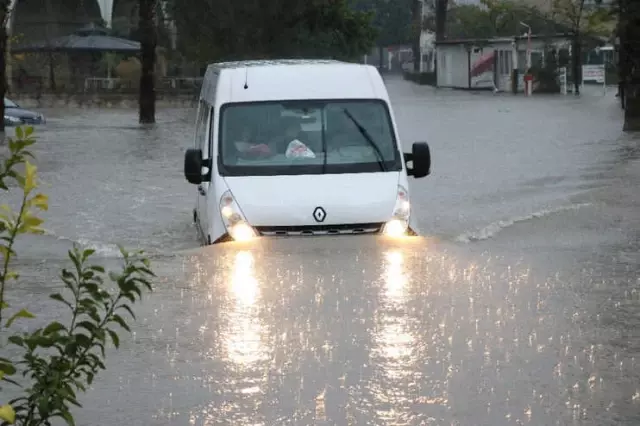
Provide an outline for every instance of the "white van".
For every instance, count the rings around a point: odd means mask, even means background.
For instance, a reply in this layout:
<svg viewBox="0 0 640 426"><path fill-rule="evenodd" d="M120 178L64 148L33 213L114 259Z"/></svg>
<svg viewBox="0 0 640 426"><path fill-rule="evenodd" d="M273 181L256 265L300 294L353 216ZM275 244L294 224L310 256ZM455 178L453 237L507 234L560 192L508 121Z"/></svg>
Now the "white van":
<svg viewBox="0 0 640 426"><path fill-rule="evenodd" d="M198 195L193 215L203 241L208 244L270 236L365 234L383 234L391 236L416 235L417 229L409 200L407 176L424 177L430 173L430 152L427 143L413 143L412 153L402 154L395 121L385 86L376 68L366 65L324 60L278 60L274 61L249 61L212 64L207 69L200 94L195 134L195 148L186 151L184 167L186 180L197 186Z"/></svg>

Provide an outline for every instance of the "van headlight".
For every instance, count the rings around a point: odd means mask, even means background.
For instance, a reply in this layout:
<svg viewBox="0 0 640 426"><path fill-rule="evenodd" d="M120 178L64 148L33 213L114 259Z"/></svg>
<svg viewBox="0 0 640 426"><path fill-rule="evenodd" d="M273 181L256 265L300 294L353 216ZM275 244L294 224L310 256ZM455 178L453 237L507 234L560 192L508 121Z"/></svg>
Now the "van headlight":
<svg viewBox="0 0 640 426"><path fill-rule="evenodd" d="M253 228L248 223L231 192L228 190L222 195L219 206L221 217L229 235L236 241L247 241L257 236L257 234Z"/></svg>
<svg viewBox="0 0 640 426"><path fill-rule="evenodd" d="M396 201L392 217L383 227L383 234L387 236L398 237L406 235L408 231L411 208L408 193L406 189L399 185L397 192Z"/></svg>

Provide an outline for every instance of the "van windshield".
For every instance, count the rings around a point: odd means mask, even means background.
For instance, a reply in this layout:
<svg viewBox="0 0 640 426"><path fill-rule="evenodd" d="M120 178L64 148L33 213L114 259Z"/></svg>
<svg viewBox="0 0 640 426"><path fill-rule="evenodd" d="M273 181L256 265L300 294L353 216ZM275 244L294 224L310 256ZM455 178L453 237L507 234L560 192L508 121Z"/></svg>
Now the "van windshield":
<svg viewBox="0 0 640 426"><path fill-rule="evenodd" d="M296 101L240 103L224 105L221 109L219 132L219 151L218 162L221 175L234 176L287 175L349 173L364 173L402 170L402 164L387 105L381 100L302 100Z"/></svg>

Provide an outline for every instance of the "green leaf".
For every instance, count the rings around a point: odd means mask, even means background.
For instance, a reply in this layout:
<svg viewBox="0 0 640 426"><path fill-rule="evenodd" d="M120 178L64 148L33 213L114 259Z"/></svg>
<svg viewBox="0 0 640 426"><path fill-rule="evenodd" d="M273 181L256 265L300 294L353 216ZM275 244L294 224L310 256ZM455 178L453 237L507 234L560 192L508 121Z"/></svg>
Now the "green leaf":
<svg viewBox="0 0 640 426"><path fill-rule="evenodd" d="M55 340L48 336L38 336L38 337L33 340L33 341L38 347L45 348L49 348L55 345Z"/></svg>
<svg viewBox="0 0 640 426"><path fill-rule="evenodd" d="M81 347L86 349L90 347L92 343L92 342L91 338L84 334L79 333L75 335L75 337L76 343Z"/></svg>
<svg viewBox="0 0 640 426"><path fill-rule="evenodd" d="M107 329L107 331L116 349L118 349L120 343L118 335L113 330Z"/></svg>
<svg viewBox="0 0 640 426"><path fill-rule="evenodd" d="M124 320L120 315L114 314L111 320L111 322L115 322L119 324L122 328L129 332L131 331L130 327L128 326Z"/></svg>
<svg viewBox="0 0 640 426"><path fill-rule="evenodd" d="M9 328L16 319L21 318L35 318L35 315L34 315L25 309L21 309L21 310L12 316L11 316L7 322L5 328Z"/></svg>
<svg viewBox="0 0 640 426"><path fill-rule="evenodd" d="M94 254L96 250L94 249L85 249L82 253L82 262L85 262L88 258Z"/></svg>
<svg viewBox="0 0 640 426"><path fill-rule="evenodd" d="M75 422L73 417L69 411L65 409L63 412L62 410L58 416L62 418L69 426L75 426Z"/></svg>
<svg viewBox="0 0 640 426"><path fill-rule="evenodd" d="M120 308L125 309L131 316L135 321L136 317L134 313L130 307L129 305L124 304L119 307Z"/></svg>
<svg viewBox="0 0 640 426"><path fill-rule="evenodd" d="M48 198L46 195L42 194L37 194L29 200L28 203L29 206L32 207L45 211L48 210Z"/></svg>
<svg viewBox="0 0 640 426"><path fill-rule="evenodd" d="M77 327L86 329L88 331L91 333L95 333L97 328L95 324L91 322L87 321L82 321L77 324Z"/></svg>
<svg viewBox="0 0 640 426"><path fill-rule="evenodd" d="M17 126L15 130L15 135L18 140L23 140L25 136L23 129L21 126Z"/></svg>
<svg viewBox="0 0 640 426"><path fill-rule="evenodd" d="M24 340L21 336L15 335L8 337L8 341L13 344L21 347L24 346Z"/></svg>
<svg viewBox="0 0 640 426"><path fill-rule="evenodd" d="M0 363L0 370L4 375L8 375L9 376L15 374L17 370L16 369L12 364L6 363Z"/></svg>
<svg viewBox="0 0 640 426"><path fill-rule="evenodd" d="M36 188L37 184L37 167L27 160L24 164L25 169L24 176L24 181L23 188L25 193L29 193Z"/></svg>
<svg viewBox="0 0 640 426"><path fill-rule="evenodd" d="M60 323L56 321L55 321L46 326L43 331L43 335L47 335L59 332L60 331L65 330L66 332L66 327Z"/></svg>
<svg viewBox="0 0 640 426"><path fill-rule="evenodd" d="M52 299L63 303L70 307L73 306L68 301L64 299L62 295L58 293L57 293L50 295L51 300Z"/></svg>
<svg viewBox="0 0 640 426"><path fill-rule="evenodd" d="M16 414L14 410L11 406L7 404L5 405L0 406L0 419L9 424L14 424L15 420Z"/></svg>
<svg viewBox="0 0 640 426"><path fill-rule="evenodd" d="M24 233L39 234L43 232L40 226L44 221L44 220L35 216L25 213L22 219L22 221L18 230L19 233Z"/></svg>
<svg viewBox="0 0 640 426"><path fill-rule="evenodd" d="M90 267L90 269L96 272L103 273L105 273L105 268L99 265L94 265Z"/></svg>

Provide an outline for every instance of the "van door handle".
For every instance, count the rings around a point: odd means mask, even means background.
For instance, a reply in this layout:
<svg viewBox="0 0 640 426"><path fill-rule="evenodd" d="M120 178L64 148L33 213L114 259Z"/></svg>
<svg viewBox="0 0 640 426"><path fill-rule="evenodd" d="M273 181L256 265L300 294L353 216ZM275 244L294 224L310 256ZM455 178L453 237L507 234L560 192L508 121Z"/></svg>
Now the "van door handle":
<svg viewBox="0 0 640 426"><path fill-rule="evenodd" d="M206 191L205 187L201 184L200 183L197 187L198 191L202 196L206 196Z"/></svg>

